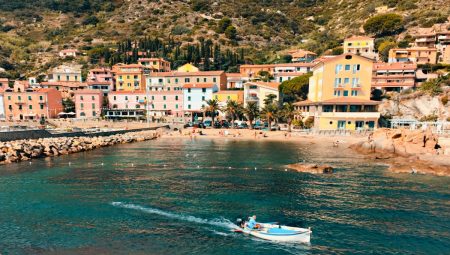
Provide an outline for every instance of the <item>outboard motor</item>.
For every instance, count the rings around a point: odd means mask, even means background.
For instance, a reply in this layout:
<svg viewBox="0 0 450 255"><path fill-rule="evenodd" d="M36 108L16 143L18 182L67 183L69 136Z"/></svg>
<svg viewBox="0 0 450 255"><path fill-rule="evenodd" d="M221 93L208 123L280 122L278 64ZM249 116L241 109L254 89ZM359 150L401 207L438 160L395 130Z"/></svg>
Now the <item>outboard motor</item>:
<svg viewBox="0 0 450 255"><path fill-rule="evenodd" d="M236 221L236 225L242 228L244 227L245 223L245 221L240 218L237 218Z"/></svg>

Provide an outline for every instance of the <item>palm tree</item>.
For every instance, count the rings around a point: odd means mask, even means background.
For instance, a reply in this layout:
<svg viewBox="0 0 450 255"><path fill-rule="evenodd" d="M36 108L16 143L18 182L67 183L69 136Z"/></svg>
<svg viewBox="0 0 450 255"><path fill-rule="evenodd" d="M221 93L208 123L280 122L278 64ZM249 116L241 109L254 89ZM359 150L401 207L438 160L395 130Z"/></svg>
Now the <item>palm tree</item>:
<svg viewBox="0 0 450 255"><path fill-rule="evenodd" d="M226 105L223 110L231 117L232 124L232 128L234 128L234 121L239 112L240 108L240 106L238 102L234 100L228 100Z"/></svg>
<svg viewBox="0 0 450 255"><path fill-rule="evenodd" d="M266 105L273 104L275 99L277 96L274 94L269 94L269 96L268 94L264 100L264 104Z"/></svg>
<svg viewBox="0 0 450 255"><path fill-rule="evenodd" d="M257 104L257 102L248 102L246 107L243 110L247 118L250 122L250 129L253 129L253 120L259 116L259 108Z"/></svg>
<svg viewBox="0 0 450 255"><path fill-rule="evenodd" d="M293 104L291 103L285 103L283 106L281 113L282 113L283 118L285 118L287 122L288 126L288 132L291 132L291 128L292 122L296 114L295 108Z"/></svg>
<svg viewBox="0 0 450 255"><path fill-rule="evenodd" d="M272 124L271 126L272 121L277 114L278 110L277 104L273 103L272 104L268 104L263 107L261 111L261 114L264 119L268 122L268 128L270 132Z"/></svg>
<svg viewBox="0 0 450 255"><path fill-rule="evenodd" d="M212 125L214 125L214 120L215 114L219 109L219 103L217 99L211 99L206 101L206 111L210 113L211 115L212 121Z"/></svg>

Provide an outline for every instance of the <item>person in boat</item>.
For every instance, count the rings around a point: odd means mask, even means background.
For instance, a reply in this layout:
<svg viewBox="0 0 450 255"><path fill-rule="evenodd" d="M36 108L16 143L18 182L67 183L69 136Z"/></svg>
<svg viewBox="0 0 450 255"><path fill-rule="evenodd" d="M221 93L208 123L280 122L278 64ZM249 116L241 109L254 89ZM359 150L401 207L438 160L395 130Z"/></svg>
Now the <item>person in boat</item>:
<svg viewBox="0 0 450 255"><path fill-rule="evenodd" d="M256 215L251 216L253 217L249 217L249 221L248 221L246 226L248 227L246 228L253 229L258 229L260 227L259 224L256 223Z"/></svg>

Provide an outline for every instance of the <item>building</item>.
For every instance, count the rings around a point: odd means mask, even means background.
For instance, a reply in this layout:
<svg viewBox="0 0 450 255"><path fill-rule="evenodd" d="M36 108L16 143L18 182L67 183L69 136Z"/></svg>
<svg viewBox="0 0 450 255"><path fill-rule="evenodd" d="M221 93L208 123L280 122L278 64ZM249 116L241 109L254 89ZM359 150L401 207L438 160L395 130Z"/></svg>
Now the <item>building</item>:
<svg viewBox="0 0 450 255"><path fill-rule="evenodd" d="M62 97L65 98L71 98L74 96L74 92L80 90L86 89L88 86L88 84L84 82L70 82L64 81L56 82L52 82L48 81L50 82L42 82L41 85L42 88L51 88L61 92Z"/></svg>
<svg viewBox="0 0 450 255"><path fill-rule="evenodd" d="M289 54L291 55L293 64L294 63L308 63L313 61L313 60L317 58L317 54L313 52L305 50L299 49L300 50L290 51Z"/></svg>
<svg viewBox="0 0 450 255"><path fill-rule="evenodd" d="M165 60L162 58L140 58L138 61L138 63L144 66L151 68L153 72L170 72L171 70L171 66L170 62Z"/></svg>
<svg viewBox="0 0 450 255"><path fill-rule="evenodd" d="M141 91L145 90L145 75L151 73L151 68L144 66L140 64L131 64L127 65L123 64L118 64L114 66L112 71L114 75L115 79L115 89L118 91L127 91L125 92L134 91Z"/></svg>
<svg viewBox="0 0 450 255"><path fill-rule="evenodd" d="M139 91L114 91L109 93L108 96L109 109L106 110L105 115L106 118L115 119L145 119L145 115L147 104L147 97L145 91Z"/></svg>
<svg viewBox="0 0 450 255"><path fill-rule="evenodd" d="M149 116L156 117L170 116L183 117L183 92L182 88L175 84L165 83L154 83L148 82L147 85L149 100Z"/></svg>
<svg viewBox="0 0 450 255"><path fill-rule="evenodd" d="M378 56L375 50L374 38L363 36L353 36L344 40L343 51L345 53L350 53L363 56L372 59L377 59Z"/></svg>
<svg viewBox="0 0 450 255"><path fill-rule="evenodd" d="M437 58L437 48L415 47L412 48L396 48L390 49L389 54L389 63L404 62L413 62L419 64L436 64Z"/></svg>
<svg viewBox="0 0 450 255"><path fill-rule="evenodd" d="M278 101L280 99L279 88L280 83L276 82L248 82L244 84L244 106L246 106L248 102L257 102L258 105L261 110L264 106L264 100L267 96L272 94L276 96L274 100Z"/></svg>
<svg viewBox="0 0 450 255"><path fill-rule="evenodd" d="M81 67L81 65L63 65L56 67L51 70L48 75L48 81L51 82L62 82L60 81L69 82L82 82Z"/></svg>
<svg viewBox="0 0 450 255"><path fill-rule="evenodd" d="M79 118L86 118L90 119L94 118L98 118L102 115L103 96L103 92L99 90L86 89L84 90L79 90L74 93L76 117Z"/></svg>
<svg viewBox="0 0 450 255"><path fill-rule="evenodd" d="M189 72L173 71L171 72L160 72L150 73L147 78L148 85L155 86L167 86L180 89L186 84L213 84L221 90L227 89L227 78L225 72L221 71L195 71Z"/></svg>
<svg viewBox="0 0 450 255"><path fill-rule="evenodd" d="M242 90L220 90L222 91L215 92L213 95L213 99L214 99L218 100L221 105L221 106L225 106L228 101L235 101L239 103L244 103L244 91Z"/></svg>
<svg viewBox="0 0 450 255"><path fill-rule="evenodd" d="M80 52L76 49L64 49L59 52L59 56L63 58L70 57L74 57L75 59L79 53Z"/></svg>
<svg viewBox="0 0 450 255"><path fill-rule="evenodd" d="M49 118L54 118L58 117L58 114L63 111L61 92L54 89L44 88L34 89L28 86L28 82L20 83L15 83L14 88L9 88L3 93L4 107L6 119L11 121L26 120L38 120L42 118L48 119Z"/></svg>
<svg viewBox="0 0 450 255"><path fill-rule="evenodd" d="M445 32L441 32L437 33L437 43L436 47L437 47L439 54L440 52L438 59L438 63L449 64L450 64L450 31L443 31Z"/></svg>
<svg viewBox="0 0 450 255"><path fill-rule="evenodd" d="M5 90L5 89L9 88L9 80L6 78L0 78L0 92Z"/></svg>
<svg viewBox="0 0 450 255"><path fill-rule="evenodd" d="M313 63L284 63L280 64L274 64L252 65L240 65L240 73L245 76L251 79L258 78L260 72L268 72L271 76L276 76L283 73L289 73L294 74L295 72L297 77L298 76L309 72L314 65Z"/></svg>
<svg viewBox="0 0 450 255"><path fill-rule="evenodd" d="M425 28L418 28L414 35L415 41L414 43L415 47L436 48L437 50L437 63L450 64L450 51L448 48L450 44L450 36L449 23L439 23L432 26L433 27Z"/></svg>
<svg viewBox="0 0 450 255"><path fill-rule="evenodd" d="M238 88L239 89L243 88L243 84L248 81L249 81L249 77L243 74L239 73L226 73L227 85L226 84L227 89L234 89Z"/></svg>
<svg viewBox="0 0 450 255"><path fill-rule="evenodd" d="M112 84L113 84L113 75L111 69L102 67L104 68L98 68L90 69L88 74L87 77L87 82L108 82Z"/></svg>
<svg viewBox="0 0 450 255"><path fill-rule="evenodd" d="M436 33L430 33L428 34L419 34L414 36L415 40L415 46L417 47L434 48L436 43Z"/></svg>
<svg viewBox="0 0 450 255"><path fill-rule="evenodd" d="M114 90L113 85L109 82L102 82L92 81L88 81L87 84L87 88L91 90L98 90L102 92L105 97L112 91Z"/></svg>
<svg viewBox="0 0 450 255"><path fill-rule="evenodd" d="M379 102L370 100L371 90L373 62L372 60L358 55L346 53L335 57L326 59L318 63L313 69L313 76L310 77L308 99L294 104L299 113L296 117L301 119L314 118L314 128L318 130L358 130L373 129L377 127L378 119L380 115L377 111L377 106Z"/></svg>
<svg viewBox="0 0 450 255"><path fill-rule="evenodd" d="M217 92L218 88L216 84L212 83L198 83L200 84L192 83L186 83L183 87L183 97L184 111L193 113L194 112L203 112L203 109L206 105L206 101L213 99L213 93Z"/></svg>
<svg viewBox="0 0 450 255"><path fill-rule="evenodd" d="M373 65L372 83L372 87L377 89L381 89L387 91L399 91L403 89L414 87L415 84L417 65L416 63L404 63L400 62L396 63L388 63L378 62Z"/></svg>

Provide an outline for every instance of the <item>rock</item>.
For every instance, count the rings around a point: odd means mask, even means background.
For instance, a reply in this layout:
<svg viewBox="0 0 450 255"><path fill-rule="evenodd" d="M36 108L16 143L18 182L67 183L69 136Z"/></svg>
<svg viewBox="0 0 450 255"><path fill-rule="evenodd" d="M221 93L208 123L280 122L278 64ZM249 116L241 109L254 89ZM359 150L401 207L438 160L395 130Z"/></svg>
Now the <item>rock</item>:
<svg viewBox="0 0 450 255"><path fill-rule="evenodd" d="M334 172L334 168L328 165L307 164L300 163L295 163L297 164L291 164L286 166L289 168L295 170L298 172L303 172L317 174L332 173Z"/></svg>

